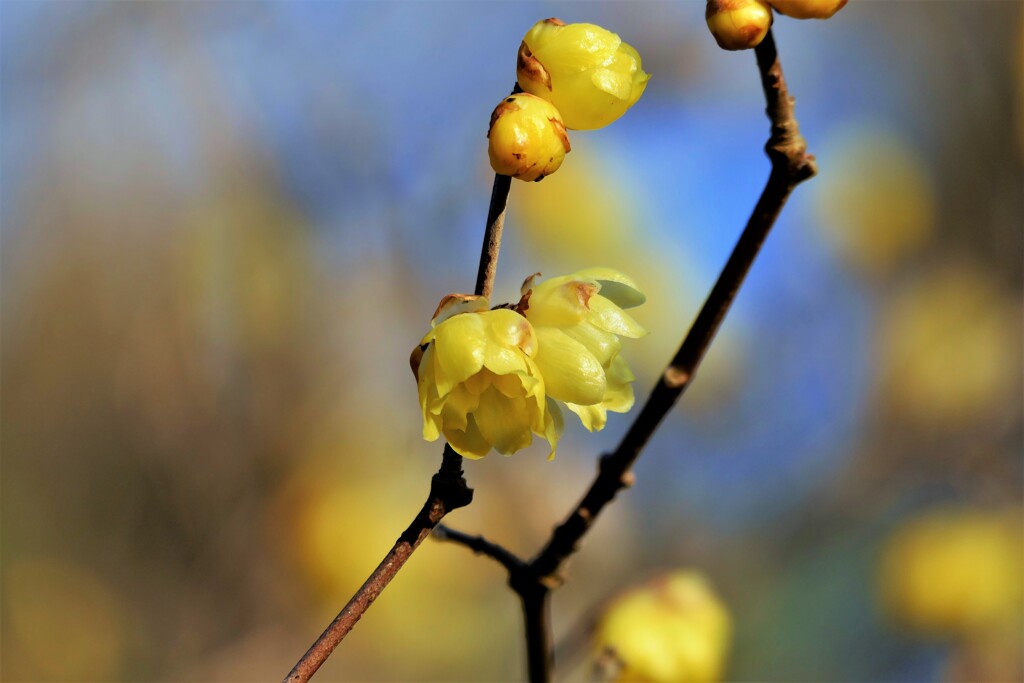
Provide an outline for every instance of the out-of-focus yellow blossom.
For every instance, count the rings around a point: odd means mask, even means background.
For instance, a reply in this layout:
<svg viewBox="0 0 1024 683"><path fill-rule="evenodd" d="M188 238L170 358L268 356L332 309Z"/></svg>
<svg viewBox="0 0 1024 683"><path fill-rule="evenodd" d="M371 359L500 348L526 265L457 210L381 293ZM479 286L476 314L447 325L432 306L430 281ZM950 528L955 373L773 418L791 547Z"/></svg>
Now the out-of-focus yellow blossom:
<svg viewBox="0 0 1024 683"><path fill-rule="evenodd" d="M544 379L548 396L562 402L577 415L588 431L601 430L605 425L608 411L627 412L634 403L632 383L635 378L620 352L619 336L637 338L645 335L647 331L623 310L644 303L645 296L636 283L623 274L608 268L590 268L535 284L536 275L527 279L522 288L523 296L529 295L526 318L533 324L539 345L536 362Z"/></svg>
<svg viewBox="0 0 1024 683"><path fill-rule="evenodd" d="M484 457L492 448L506 456L530 445L533 433L543 436L551 446L549 458L553 458L562 427L560 411L546 399L544 379L535 358L538 353L538 338L531 323L517 311L506 309L488 310L487 298L467 295L449 295L441 303L432 323L432 329L422 339L411 360L418 383L419 399L424 420L423 437L433 442L443 433L449 444L461 455L474 459Z"/></svg>
<svg viewBox="0 0 1024 683"><path fill-rule="evenodd" d="M911 520L895 531L885 544L880 565L880 594L886 613L911 631L925 635L942 637L969 635L990 630L1019 616L1024 590L1022 574L1022 536L1019 523L1020 509L1006 515L965 509L940 509Z"/></svg>
<svg viewBox="0 0 1024 683"><path fill-rule="evenodd" d="M768 0L774 9L787 16L799 19L826 19L831 17L847 4L847 0Z"/></svg>
<svg viewBox="0 0 1024 683"><path fill-rule="evenodd" d="M559 168L570 149L570 143L559 112L550 102L527 93L518 93L505 98L492 112L488 134L488 153L491 165L496 173L510 176L526 181L539 181Z"/></svg>
<svg viewBox="0 0 1024 683"><path fill-rule="evenodd" d="M33 680L117 680L124 674L131 631L123 601L114 588L80 566L43 558L19 558L10 562L4 574L5 626L5 672L14 679Z"/></svg>
<svg viewBox="0 0 1024 683"><path fill-rule="evenodd" d="M815 194L816 226L820 227L844 260L867 275L879 275L898 270L902 262L924 246L932 236L935 227L936 199L929 166L905 136L895 135L877 126L859 125L840 134L828 146L823 157L833 159Z"/></svg>
<svg viewBox="0 0 1024 683"><path fill-rule="evenodd" d="M976 266L958 263L937 268L918 278L891 300L879 326L879 335L875 342L880 363L882 397L889 412L924 426L953 429L1013 415L1021 369L1021 311L1019 301L1002 290L987 272Z"/></svg>
<svg viewBox="0 0 1024 683"><path fill-rule="evenodd" d="M595 635L595 653L598 666L618 682L637 681L687 683L712 683L722 678L731 637L731 620L726 609L700 574L687 571L677 571L629 591L611 602L600 620Z"/></svg>
<svg viewBox="0 0 1024 683"><path fill-rule="evenodd" d="M720 47L727 50L741 50L756 47L764 38L771 26L773 20L771 8L764 0L708 0L706 8L706 22L713 36Z"/></svg>
<svg viewBox="0 0 1024 683"><path fill-rule="evenodd" d="M536 23L525 35L519 50L517 65L518 82L522 89L552 102L561 113L563 122L570 129L595 129L608 125L624 114L640 98L650 76L641 69L641 58L635 49L623 42L618 35L596 25L587 23L567 24L553 17Z"/></svg>

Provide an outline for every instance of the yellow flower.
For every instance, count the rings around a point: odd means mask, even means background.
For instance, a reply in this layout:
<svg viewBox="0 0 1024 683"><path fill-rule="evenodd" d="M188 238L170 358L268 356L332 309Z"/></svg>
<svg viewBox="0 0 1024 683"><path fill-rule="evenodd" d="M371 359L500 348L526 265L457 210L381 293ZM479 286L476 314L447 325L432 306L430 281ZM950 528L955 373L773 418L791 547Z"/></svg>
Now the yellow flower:
<svg viewBox="0 0 1024 683"><path fill-rule="evenodd" d="M432 442L442 433L455 451L468 458L482 458L492 450L508 455L531 444L533 432L545 438L551 446L549 458L553 458L562 425L559 409L550 410L541 373L534 359L538 351L538 339L531 324L519 313L508 309L488 310L487 298L465 295L450 295L441 302L432 324L433 328L422 339L411 360L418 383L419 400L424 421L423 437Z"/></svg>
<svg viewBox="0 0 1024 683"><path fill-rule="evenodd" d="M634 403L632 382L635 378L626 362L619 353L621 346L618 336L636 338L646 335L646 330L622 310L645 302L645 295L630 278L609 268L589 268L567 276L554 278L535 284L536 274L523 283L522 294L530 293L524 315L533 325L539 346L535 360L544 379L548 397L564 402L590 432L605 427L607 411L627 412Z"/></svg>
<svg viewBox="0 0 1024 683"><path fill-rule="evenodd" d="M727 611L702 576L693 572L676 571L627 592L613 601L601 617L595 635L595 653L598 665L617 681L712 683L722 678L731 635L731 621Z"/></svg>
<svg viewBox="0 0 1024 683"><path fill-rule="evenodd" d="M927 636L945 637L984 633L1019 618L1024 588L1024 561L1021 556L1020 508L1002 514L966 509L947 508L931 511L902 525L885 543L880 566L880 595L886 612L910 631Z"/></svg>
<svg viewBox="0 0 1024 683"><path fill-rule="evenodd" d="M536 23L524 37L518 54L517 69L518 82L522 89L552 102L558 109L566 126L571 129L596 129L612 123L637 101L645 89L649 75L642 70L640 56L632 47L622 41L618 35L596 25L584 23L566 25L555 17Z"/></svg>
<svg viewBox="0 0 1024 683"><path fill-rule="evenodd" d="M527 93L518 93L505 98L492 112L488 134L488 152L491 165L496 173L510 176L526 181L539 181L559 168L570 149L570 144L558 110L548 101Z"/></svg>
<svg viewBox="0 0 1024 683"><path fill-rule="evenodd" d="M708 0L706 8L706 22L713 36L720 47L727 50L740 50L756 47L764 38L772 24L772 14L771 9L765 0Z"/></svg>
<svg viewBox="0 0 1024 683"><path fill-rule="evenodd" d="M768 0L774 9L787 16L799 19L826 19L832 16L847 4L847 0Z"/></svg>

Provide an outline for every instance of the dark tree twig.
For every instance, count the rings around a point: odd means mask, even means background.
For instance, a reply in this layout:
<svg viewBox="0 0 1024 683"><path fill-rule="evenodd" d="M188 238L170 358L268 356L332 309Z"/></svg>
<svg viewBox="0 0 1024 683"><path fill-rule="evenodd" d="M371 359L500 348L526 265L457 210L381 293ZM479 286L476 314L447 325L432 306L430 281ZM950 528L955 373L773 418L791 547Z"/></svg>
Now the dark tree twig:
<svg viewBox="0 0 1024 683"><path fill-rule="evenodd" d="M494 560L503 566L510 574L525 568L527 563L510 551L499 545L488 540L480 535L474 536L455 530L443 524L438 524L434 530L433 535L437 540L452 542L464 546L479 555L483 555Z"/></svg>
<svg viewBox="0 0 1024 683"><path fill-rule="evenodd" d="M430 492L420 511L383 560L327 628L286 676L282 683L306 683L327 659L407 561L412 554L446 514L471 502L473 493L463 477L462 458L446 443L441 466L432 478ZM477 295L490 296L493 287L511 178L496 174L492 189L475 291Z"/></svg>
<svg viewBox="0 0 1024 683"><path fill-rule="evenodd" d="M556 528L546 545L529 563L510 572L509 584L521 598L525 617L529 681L533 683L546 683L551 677L553 658L547 607L550 591L560 585L562 565L578 550L580 541L592 526L597 516L620 490L632 485L631 467L665 416L690 384L762 245L793 189L816 173L816 164L799 132L792 98L788 92L771 31L755 50L771 126L771 135L765 149L771 163L771 171L765 187L734 249L680 347L615 451L602 457L598 474L581 500L563 523Z"/></svg>

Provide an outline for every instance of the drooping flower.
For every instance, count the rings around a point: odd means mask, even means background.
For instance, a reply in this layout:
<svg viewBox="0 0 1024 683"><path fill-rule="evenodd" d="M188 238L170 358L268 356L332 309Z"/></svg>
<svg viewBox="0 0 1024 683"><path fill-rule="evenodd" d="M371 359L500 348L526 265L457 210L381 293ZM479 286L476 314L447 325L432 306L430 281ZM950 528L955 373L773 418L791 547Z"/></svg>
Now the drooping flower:
<svg viewBox="0 0 1024 683"><path fill-rule="evenodd" d="M706 8L706 21L710 31L720 47L727 50L740 50L756 47L764 38L772 24L772 11L766 0L708 0Z"/></svg>
<svg viewBox="0 0 1024 683"><path fill-rule="evenodd" d="M609 603L598 623L595 634L595 655L597 667L607 674L607 679L623 683L627 681L713 683L722 679L732 631L729 613L703 576L691 571L676 571L647 582L627 591Z"/></svg>
<svg viewBox="0 0 1024 683"><path fill-rule="evenodd" d="M845 6L848 0L768 0L774 9L787 16L799 19L826 19L831 17Z"/></svg>
<svg viewBox="0 0 1024 683"><path fill-rule="evenodd" d="M641 67L641 58L635 49L623 42L618 35L599 26L587 23L566 24L557 18L549 18L536 23L524 37L518 54L517 75L520 87L525 91L552 102L561 113L563 122L569 129L596 129L612 123L637 101L645 89L649 76Z"/></svg>
<svg viewBox="0 0 1024 683"><path fill-rule="evenodd" d="M570 149L569 140L559 112L550 102L527 93L517 93L505 98L492 113L488 135L488 153L491 166L496 173L510 176L526 181L539 181L559 168Z"/></svg>
<svg viewBox="0 0 1024 683"><path fill-rule="evenodd" d="M532 434L543 436L551 446L549 458L553 458L562 427L561 415L546 395L543 377L534 359L538 351L538 339L530 322L518 312L507 309L488 310L487 298L465 295L450 295L443 300L432 322L432 329L423 338L410 359L417 379L419 399L424 422L423 437L431 442L443 434L455 451L468 458L482 458L493 449L507 455L532 444Z"/></svg>
<svg viewBox="0 0 1024 683"><path fill-rule="evenodd" d="M535 361L544 379L548 397L562 402L577 415L588 430L595 431L605 427L608 411L627 412L635 402L632 384L635 378L624 358L620 355L621 345L619 337L639 338L647 333L624 309L644 303L646 297L635 282L623 274L608 268L589 268L567 276L558 277L536 283L536 274L523 283L522 292L528 298L524 316L533 324L539 347Z"/></svg>

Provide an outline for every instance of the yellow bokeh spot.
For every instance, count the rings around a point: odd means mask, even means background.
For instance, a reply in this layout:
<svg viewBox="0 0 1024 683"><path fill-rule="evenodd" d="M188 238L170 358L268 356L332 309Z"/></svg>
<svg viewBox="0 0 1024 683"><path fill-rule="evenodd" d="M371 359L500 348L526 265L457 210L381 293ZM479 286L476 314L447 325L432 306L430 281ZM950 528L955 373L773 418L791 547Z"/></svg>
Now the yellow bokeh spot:
<svg viewBox="0 0 1024 683"><path fill-rule="evenodd" d="M1014 388L1020 376L1020 310L1013 300L1001 292L986 274L975 268L957 264L939 268L920 278L892 300L882 318L877 344L885 400L898 414L921 423L957 426L992 415L1000 406L1012 407Z"/></svg>
<svg viewBox="0 0 1024 683"><path fill-rule="evenodd" d="M711 683L722 679L731 636L731 620L726 609L703 577L695 572L678 571L657 578L627 592L611 602L600 619L595 636L595 654L599 666L619 681L637 681L691 683Z"/></svg>
<svg viewBox="0 0 1024 683"><path fill-rule="evenodd" d="M842 257L855 268L869 275L885 274L927 242L933 233L936 213L934 191L927 166L913 147L896 135L865 127L842 133L821 158L829 161L829 174L823 174L816 189L815 218L817 224Z"/></svg>
<svg viewBox="0 0 1024 683"><path fill-rule="evenodd" d="M294 575L313 603L311 626L328 622L369 576L413 518L428 490L423 480L388 475L349 477L349 467L337 464L337 453L332 461L314 460L284 483L266 519L276 545L290 561ZM411 679L419 671L441 671L449 654L437 649L435 640L424 637L423 625L435 622L442 611L458 632L485 633L491 626L489 587L493 587L492 577L463 549L427 539L378 599L350 637L350 649L341 648L334 658L341 662L390 657L398 646L406 656L400 661L390 661L389 670L396 680ZM362 458L383 457L383 453L370 447L357 450Z"/></svg>
<svg viewBox="0 0 1024 683"><path fill-rule="evenodd" d="M5 641L6 673L20 670L22 679L40 680L91 681L113 680L118 678L124 661L127 627L121 603L115 593L95 576L80 567L47 559L33 558L12 561L4 573L4 607L10 628Z"/></svg>
<svg viewBox="0 0 1024 683"><path fill-rule="evenodd" d="M1020 617L1022 604L1022 550L1024 546L1020 523L1020 510L1000 514L960 509L939 509L907 522L895 531L885 544L880 565L880 595L884 609L893 620L914 633L937 637L960 636L987 632Z"/></svg>

